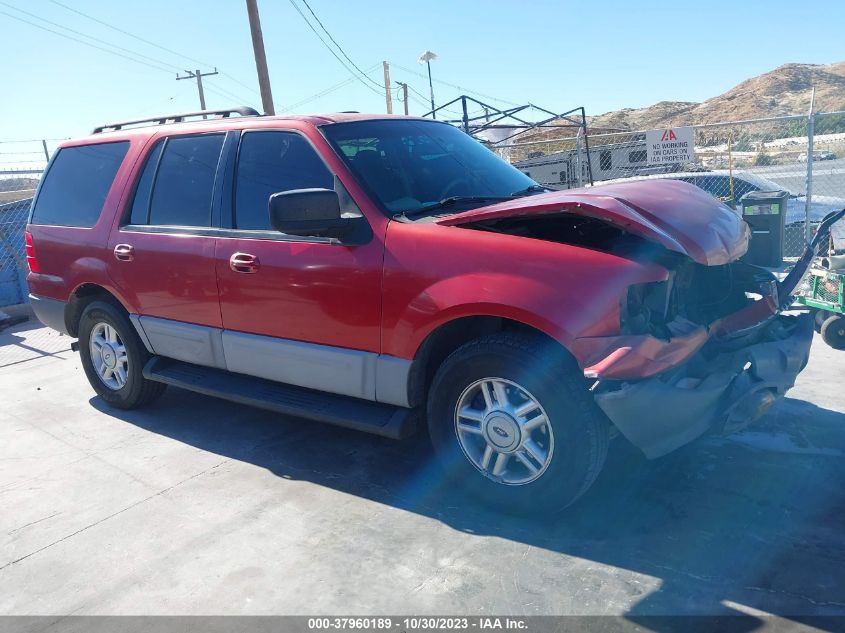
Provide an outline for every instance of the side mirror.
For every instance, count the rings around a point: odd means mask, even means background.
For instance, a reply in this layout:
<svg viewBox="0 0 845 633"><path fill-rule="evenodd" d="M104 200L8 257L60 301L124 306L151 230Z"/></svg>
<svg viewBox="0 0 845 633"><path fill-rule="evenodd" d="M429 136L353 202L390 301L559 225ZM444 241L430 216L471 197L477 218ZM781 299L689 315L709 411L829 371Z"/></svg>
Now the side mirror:
<svg viewBox="0 0 845 633"><path fill-rule="evenodd" d="M334 190L314 188L286 191L273 194L269 199L269 213L270 225L276 230L289 235L312 237L325 237L341 239L351 230L354 218L343 218L341 214L339 196Z"/></svg>

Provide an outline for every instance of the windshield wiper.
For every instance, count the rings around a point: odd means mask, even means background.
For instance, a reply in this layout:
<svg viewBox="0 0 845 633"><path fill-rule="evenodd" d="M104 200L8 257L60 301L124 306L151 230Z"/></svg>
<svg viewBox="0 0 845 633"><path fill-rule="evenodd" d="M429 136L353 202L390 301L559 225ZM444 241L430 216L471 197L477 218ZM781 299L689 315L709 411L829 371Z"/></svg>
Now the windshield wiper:
<svg viewBox="0 0 845 633"><path fill-rule="evenodd" d="M539 184L532 184L525 188L514 192L509 195L512 197L519 197L527 195L532 193L539 192L547 192L551 190Z"/></svg>
<svg viewBox="0 0 845 633"><path fill-rule="evenodd" d="M506 196L483 195L461 196L449 196L437 202L422 206L417 209L408 211L398 214L398 217L403 217L410 219L424 215L431 211L442 209L466 203L498 202L528 195L532 193L546 192L551 190L538 184L532 184L525 188L514 192Z"/></svg>
<svg viewBox="0 0 845 633"><path fill-rule="evenodd" d="M437 202L425 205L417 209L398 214L409 219L423 215L431 211L450 207L466 203L477 203L503 201L509 200L514 196L450 196Z"/></svg>

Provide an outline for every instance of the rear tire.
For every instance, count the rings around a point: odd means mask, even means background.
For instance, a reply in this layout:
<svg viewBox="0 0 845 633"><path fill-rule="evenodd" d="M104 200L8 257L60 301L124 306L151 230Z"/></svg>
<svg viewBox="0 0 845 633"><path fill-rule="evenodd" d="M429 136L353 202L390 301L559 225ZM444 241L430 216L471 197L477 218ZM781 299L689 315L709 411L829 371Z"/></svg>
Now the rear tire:
<svg viewBox="0 0 845 633"><path fill-rule="evenodd" d="M508 513L549 514L571 505L592 485L604 464L608 447L608 423L589 394L575 362L554 344L541 338L512 333L498 333L470 341L450 355L437 371L429 393L427 409L429 432L438 457L448 479L473 497Z"/></svg>
<svg viewBox="0 0 845 633"><path fill-rule="evenodd" d="M833 313L826 310L821 309L817 309L814 313L814 328L817 333L820 333L823 324Z"/></svg>
<svg viewBox="0 0 845 633"><path fill-rule="evenodd" d="M834 349L841 350L845 349L845 315L834 314L826 319L823 324L821 330L821 335L824 342Z"/></svg>
<svg viewBox="0 0 845 633"><path fill-rule="evenodd" d="M78 331L79 337L79 350L83 368L92 387L103 400L112 406L122 409L131 409L143 406L158 398L167 389L165 384L148 380L143 377L143 367L151 356L145 347L125 312L111 303L103 301L94 301L85 308L80 318Z"/></svg>

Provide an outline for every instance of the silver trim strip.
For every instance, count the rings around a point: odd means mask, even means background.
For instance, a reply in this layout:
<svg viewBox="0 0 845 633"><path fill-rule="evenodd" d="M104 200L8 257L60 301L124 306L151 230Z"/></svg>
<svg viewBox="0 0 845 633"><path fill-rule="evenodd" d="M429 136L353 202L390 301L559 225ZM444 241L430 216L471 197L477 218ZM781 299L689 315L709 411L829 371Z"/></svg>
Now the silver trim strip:
<svg viewBox="0 0 845 633"><path fill-rule="evenodd" d="M149 353L154 354L154 350L141 323L139 315L135 314L129 314L130 321L131 321L144 345Z"/></svg>
<svg viewBox="0 0 845 633"><path fill-rule="evenodd" d="M224 330L222 334L224 353L229 370L288 384L375 401L375 367L377 355L373 353Z"/></svg>
<svg viewBox="0 0 845 633"><path fill-rule="evenodd" d="M154 317L131 314L130 318L149 352L161 356L312 389L405 407L409 407L408 382L412 361L376 353L220 329Z"/></svg>
<svg viewBox="0 0 845 633"><path fill-rule="evenodd" d="M150 344L152 353L178 360L227 370L222 341L222 330L215 328L154 317L140 316L138 320Z"/></svg>
<svg viewBox="0 0 845 633"><path fill-rule="evenodd" d="M412 361L388 355L378 355L376 362L376 401L404 407L410 407L409 396L409 377Z"/></svg>

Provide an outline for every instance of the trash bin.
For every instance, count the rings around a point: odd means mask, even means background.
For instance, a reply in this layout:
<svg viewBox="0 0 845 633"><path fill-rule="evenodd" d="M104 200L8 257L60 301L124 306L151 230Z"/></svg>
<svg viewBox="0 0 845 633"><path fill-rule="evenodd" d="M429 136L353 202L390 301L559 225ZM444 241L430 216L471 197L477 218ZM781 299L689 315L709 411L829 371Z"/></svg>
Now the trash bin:
<svg viewBox="0 0 845 633"><path fill-rule="evenodd" d="M748 250L743 260L751 264L767 267L782 267L784 252L784 229L789 193L785 191L754 191L746 194L739 200L743 219L749 224L752 233Z"/></svg>

